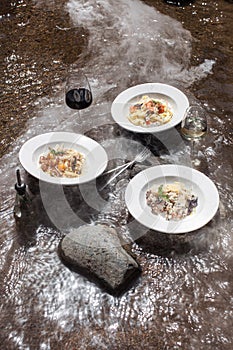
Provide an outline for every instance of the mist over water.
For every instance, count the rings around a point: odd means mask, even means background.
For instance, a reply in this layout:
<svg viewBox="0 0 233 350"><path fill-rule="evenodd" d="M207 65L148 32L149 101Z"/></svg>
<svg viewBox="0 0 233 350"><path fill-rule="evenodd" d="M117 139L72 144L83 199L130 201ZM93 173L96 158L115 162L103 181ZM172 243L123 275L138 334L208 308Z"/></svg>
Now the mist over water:
<svg viewBox="0 0 233 350"><path fill-rule="evenodd" d="M50 98L39 99L36 104L38 118L31 119L28 123L28 129L20 141L20 144L28 138L40 133L56 130L63 130L83 133L93 127L112 120L109 114L112 100L123 90L134 85L149 82L167 83L177 87L187 94L191 102L196 100L189 90L192 83L205 77L210 74L214 61L207 59L198 66L190 66L190 61L192 37L189 31L185 30L179 22L159 12L154 8L140 1L118 0L117 4L113 1L83 1L71 0L66 5L63 11L68 11L74 27L83 26L88 32L88 45L77 62L72 65L68 74L72 74L72 70L81 69L87 75L91 85L94 101L92 106L80 114L68 109L64 102L64 82L58 88L58 93ZM55 2L46 2L46 7L55 7ZM45 6L45 2L40 0L35 3L41 7ZM95 118L91 117L95 113Z"/></svg>
<svg viewBox="0 0 233 350"><path fill-rule="evenodd" d="M109 90L113 87L117 87L115 93L135 84L149 82L156 82L176 84L184 88L190 85L197 79L203 78L210 72L213 62L207 61L199 67L191 68L189 66L192 38L189 32L183 28L181 24L173 19L158 12L155 8L151 7L140 1L118 1L117 4L113 1L98 1L97 6L95 1L80 2L76 0L68 1L67 8L74 25L81 25L88 29L90 36L87 52L84 52L84 59L80 62L91 77L98 79L98 91L95 92L100 100L104 91ZM85 65L85 55L87 58L90 54L91 59Z"/></svg>
<svg viewBox="0 0 233 350"><path fill-rule="evenodd" d="M4 282L4 297L6 301L1 314L6 316L8 303L12 303L13 324L8 326L8 336L12 343L20 349L30 349L30 342L24 333L24 325L27 319L37 324L40 337L39 349L53 349L53 341L66 340L66 349L70 350L76 344L78 349L94 348L103 349L116 349L115 342L126 344L134 349L166 349L212 349L212 343L219 349L226 349L232 338L229 322L232 316L232 288L230 281L233 243L231 214L233 206L231 189L228 181L232 171L231 167L218 165L223 141L229 145L229 138L221 139L220 121L216 115L211 125L213 132L200 150L201 155L207 159L211 176L219 189L221 202L219 212L212 222L197 232L173 238L159 233L155 235L149 232L141 246L135 243L133 248L137 258L143 269L141 280L122 297L118 299L102 292L93 284L80 275L75 274L64 268L57 257L57 248L62 234L58 230L41 225L37 228L30 246L22 248L14 238L14 223L12 212L14 197L12 180L15 175L15 169L19 165L18 156L19 149L26 140L38 134L53 131L66 131L85 133L97 126L101 127L108 123L114 124L110 114L111 102L122 90L139 83L156 82L171 84L185 92L191 101L197 101L189 89L193 83L211 74L214 61L206 59L200 66L189 66L193 39L189 31L185 30L180 23L138 0L103 1L81 1L73 0L67 2L63 10L69 13L73 26L82 26L89 32L88 46L71 69L80 68L87 74L91 84L94 100L91 107L78 113L71 110L64 104L64 81L53 96L37 100L35 106L38 116L28 121L25 132L1 160L2 235L6 238L3 243L0 259L1 268L11 266ZM190 148L183 143L178 149L174 149L161 159L171 163L184 163ZM109 217L121 202L120 192L112 194L112 202L108 210ZM135 150L123 145L119 152L122 158L132 157ZM136 221L133 226L135 235L146 230ZM48 7L55 7L55 1L45 2ZM36 1L37 6L44 7L45 1ZM105 143L108 147L112 142L112 134ZM223 322L219 323L219 314L223 315ZM136 331L137 343L133 343Z"/></svg>

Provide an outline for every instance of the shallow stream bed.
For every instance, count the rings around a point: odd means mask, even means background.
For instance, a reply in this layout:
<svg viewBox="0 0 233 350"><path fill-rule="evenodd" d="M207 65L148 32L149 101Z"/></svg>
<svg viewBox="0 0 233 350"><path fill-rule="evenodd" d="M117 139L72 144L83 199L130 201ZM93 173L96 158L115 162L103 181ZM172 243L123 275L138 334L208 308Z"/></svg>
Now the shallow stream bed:
<svg viewBox="0 0 233 350"><path fill-rule="evenodd" d="M1 48L1 112L0 129L1 223L0 236L1 348L9 350L47 350L51 349L82 350L170 349L231 350L233 345L232 325L233 313L233 236L232 213L233 208L232 151L232 98L233 64L232 41L233 5L230 1L197 1L183 8L165 4L162 0L148 0L144 2L128 0L112 1L77 0L45 1L41 0L8 2L4 0L0 4ZM118 93L130 86L148 82L158 82L170 84L179 88L188 96L190 103L197 103L205 109L208 117L208 135L199 143L199 155L206 165L204 171L217 186L220 196L219 211L212 221L198 231L181 235L168 235L147 230L130 217L124 202L124 187L135 172L128 171L107 189L103 197L104 203L100 209L92 206L92 183L79 188L64 189L63 197L68 201L80 223L108 222L117 227L120 235L132 246L132 252L142 268L142 275L131 288L119 297L109 295L85 277L71 271L63 265L58 256L58 244L69 226L52 219L49 210L51 201L60 218L59 207L53 199L60 194L53 188L28 178L19 163L18 153L25 140L41 133L55 131L70 131L85 134L97 140L107 149L110 161L131 159L140 147L138 140L127 135L114 124L110 114L111 103ZM64 105L64 83L71 65L82 67L87 74L92 87L94 99L92 106L78 114ZM13 216L15 172L18 166L33 193L35 209L33 214L17 227ZM190 165L190 146L180 139L178 127L172 134L176 143L160 138L167 151L158 158L158 154L152 154L146 165L170 163Z"/></svg>

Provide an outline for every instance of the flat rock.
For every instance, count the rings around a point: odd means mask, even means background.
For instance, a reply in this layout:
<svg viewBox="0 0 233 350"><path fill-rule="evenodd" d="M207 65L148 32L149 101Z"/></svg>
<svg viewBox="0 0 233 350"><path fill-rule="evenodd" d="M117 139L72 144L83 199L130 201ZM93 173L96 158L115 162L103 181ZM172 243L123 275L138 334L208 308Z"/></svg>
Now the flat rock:
<svg viewBox="0 0 233 350"><path fill-rule="evenodd" d="M110 293L115 294L122 293L122 291L126 289L139 274L141 270L140 267L133 257L122 247L122 243L119 238L116 230L106 225L98 224L100 225L85 225L75 229L64 237L61 242L59 252L62 259L65 264L74 270L84 273L89 279L94 280L107 289Z"/></svg>

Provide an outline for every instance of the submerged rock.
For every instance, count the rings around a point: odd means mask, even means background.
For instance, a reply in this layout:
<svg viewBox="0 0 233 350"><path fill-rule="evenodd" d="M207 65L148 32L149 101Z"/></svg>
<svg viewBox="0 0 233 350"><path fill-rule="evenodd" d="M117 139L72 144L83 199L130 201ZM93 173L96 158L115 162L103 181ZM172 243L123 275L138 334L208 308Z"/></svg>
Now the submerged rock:
<svg viewBox="0 0 233 350"><path fill-rule="evenodd" d="M107 289L111 294L119 294L129 287L134 279L140 274L140 267L136 261L133 258L122 246L116 230L105 225L86 225L74 230L63 238L60 244L59 252L63 262L72 269L85 274L89 279L94 280Z"/></svg>

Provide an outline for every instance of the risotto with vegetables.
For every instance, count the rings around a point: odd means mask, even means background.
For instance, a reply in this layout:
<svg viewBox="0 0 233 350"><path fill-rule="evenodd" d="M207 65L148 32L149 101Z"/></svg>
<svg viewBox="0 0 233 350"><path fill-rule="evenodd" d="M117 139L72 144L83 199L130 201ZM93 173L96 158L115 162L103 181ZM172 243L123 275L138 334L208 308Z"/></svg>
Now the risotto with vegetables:
<svg viewBox="0 0 233 350"><path fill-rule="evenodd" d="M160 214L166 218L166 220L180 220L192 214L194 210L198 204L198 197L191 193L181 182L175 182L170 184L162 184L158 187L149 189L146 193L146 201L151 210L152 214Z"/></svg>

